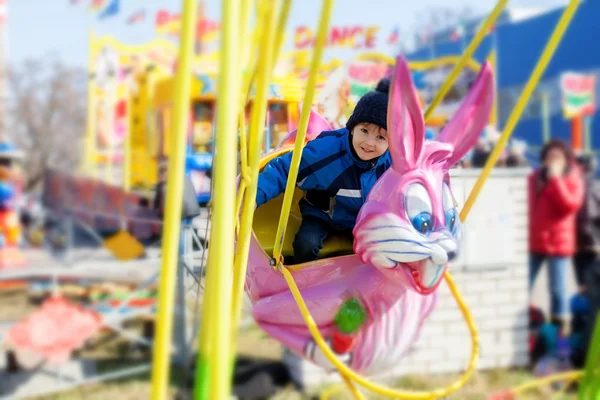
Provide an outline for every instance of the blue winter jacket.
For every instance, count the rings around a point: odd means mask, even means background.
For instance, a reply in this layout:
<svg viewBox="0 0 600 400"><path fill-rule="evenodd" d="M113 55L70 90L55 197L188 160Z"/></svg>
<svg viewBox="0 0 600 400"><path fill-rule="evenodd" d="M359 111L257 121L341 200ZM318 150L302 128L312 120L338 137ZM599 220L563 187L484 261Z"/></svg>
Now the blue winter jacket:
<svg viewBox="0 0 600 400"><path fill-rule="evenodd" d="M352 147L349 131L344 128L337 130L323 132L304 147L296 186L305 191L305 195L299 204L303 216L315 216L333 224L336 228L353 228L359 211L376 181L391 165L391 158L388 151L374 161L364 161L358 158ZM292 157L292 151L270 161L259 176L256 202L258 207L284 193Z"/></svg>

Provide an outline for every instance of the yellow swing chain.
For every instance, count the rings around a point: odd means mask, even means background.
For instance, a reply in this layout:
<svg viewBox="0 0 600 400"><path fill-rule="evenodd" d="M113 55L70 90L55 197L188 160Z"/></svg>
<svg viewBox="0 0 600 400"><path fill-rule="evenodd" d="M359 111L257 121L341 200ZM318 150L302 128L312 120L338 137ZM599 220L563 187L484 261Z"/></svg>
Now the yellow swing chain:
<svg viewBox="0 0 600 400"><path fill-rule="evenodd" d="M278 269L281 269L282 264L281 259L281 254L285 232L288 222L300 163L308 125L311 110L317 82L317 76L326 42L328 29L333 7L333 0L324 0L321 12L315 43L315 45L303 102L300 119L295 140L291 163L284 195L283 203L276 235L276 242L274 243L273 258L277 264Z"/></svg>
<svg viewBox="0 0 600 400"><path fill-rule="evenodd" d="M256 66L246 71L242 95L240 111L240 146L242 162L242 177L238 191L236 212L241 213L239 220L237 236L237 245L234 264L232 298L232 318L234 322L232 326L232 349L236 344L237 322L240 318L243 301L244 286L252 228L259 170L260 156L264 135L264 122L266 117L267 107L268 88L277 58L281 49L282 37L288 19L291 6L291 0L284 0L280 7L271 1L263 0L259 8L260 21L266 21L258 25L260 30L255 36L255 55L261 48L262 52L262 57L254 57L250 64L256 62ZM252 110L248 137L245 128L245 106L249 95L254 73L257 80L256 95ZM275 25L275 17L279 8L279 14Z"/></svg>

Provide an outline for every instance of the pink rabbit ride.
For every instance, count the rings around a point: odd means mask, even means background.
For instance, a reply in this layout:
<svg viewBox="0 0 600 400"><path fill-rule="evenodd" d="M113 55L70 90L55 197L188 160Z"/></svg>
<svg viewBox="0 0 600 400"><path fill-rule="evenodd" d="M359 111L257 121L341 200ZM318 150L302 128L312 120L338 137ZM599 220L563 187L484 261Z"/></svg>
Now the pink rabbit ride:
<svg viewBox="0 0 600 400"><path fill-rule="evenodd" d="M460 160L474 145L488 121L493 101L493 77L488 65L484 64L474 85L458 111L435 141L426 141L423 116L407 63L398 57L391 87L388 114L389 148L393 164L378 180L360 211L353 232L355 254L317 260L294 272L293 276L320 331L339 358L357 372L367 375L374 375L394 367L417 339L422 325L435 306L437 289L450 261L457 255L461 227L456 203L452 193L448 170ZM270 257L263 249L257 238L252 236L246 280L246 290L252 302L253 316L262 329L298 354L331 371L333 367L315 344L284 279L269 263Z"/></svg>

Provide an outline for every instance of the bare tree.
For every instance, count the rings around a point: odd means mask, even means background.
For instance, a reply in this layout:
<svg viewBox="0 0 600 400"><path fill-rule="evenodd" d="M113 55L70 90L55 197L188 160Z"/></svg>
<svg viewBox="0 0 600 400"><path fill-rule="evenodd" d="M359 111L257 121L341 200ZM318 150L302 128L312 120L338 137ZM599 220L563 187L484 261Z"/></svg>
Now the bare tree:
<svg viewBox="0 0 600 400"><path fill-rule="evenodd" d="M72 171L77 165L81 154L86 120L86 74L84 70L67 66L56 60L47 58L42 60L28 60L17 66L9 69L8 76L7 137L26 154L23 167L26 178L25 190L33 189L41 182L45 169L52 168Z"/></svg>

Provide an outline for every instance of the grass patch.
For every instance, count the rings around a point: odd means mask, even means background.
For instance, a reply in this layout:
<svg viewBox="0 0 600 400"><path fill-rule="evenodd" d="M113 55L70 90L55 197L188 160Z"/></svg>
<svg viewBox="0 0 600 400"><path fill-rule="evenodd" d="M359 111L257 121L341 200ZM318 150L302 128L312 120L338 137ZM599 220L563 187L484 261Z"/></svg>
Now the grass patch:
<svg viewBox="0 0 600 400"><path fill-rule="evenodd" d="M486 400L489 395L529 382L535 379L530 373L524 370L516 370L498 369L476 373L468 383L459 391L444 398L446 400ZM390 382L382 384L401 391L430 391L444 387L458 379L458 374L441 374L439 375L407 375ZM519 397L519 400L532 400L551 399L554 392L550 387L543 387L536 390L532 390ZM349 392L343 389L333 391L327 400L346 400L351 399ZM372 400L387 399L364 391L367 399ZM576 400L577 396L575 393L567 393L560 400ZM318 393L323 393L327 388L323 388Z"/></svg>

